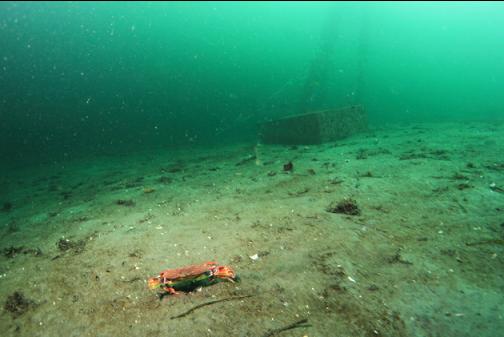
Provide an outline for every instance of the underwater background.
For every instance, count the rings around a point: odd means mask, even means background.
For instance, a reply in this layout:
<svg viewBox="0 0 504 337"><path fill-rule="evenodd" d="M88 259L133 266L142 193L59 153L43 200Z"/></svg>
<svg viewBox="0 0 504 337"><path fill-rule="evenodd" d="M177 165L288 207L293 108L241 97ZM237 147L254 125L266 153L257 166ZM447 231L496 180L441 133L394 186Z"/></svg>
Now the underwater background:
<svg viewBox="0 0 504 337"><path fill-rule="evenodd" d="M257 122L298 112L303 89L312 63L317 59L327 68L324 78L316 79L327 93L312 98L314 108L362 103L368 111L371 122L377 124L402 121L431 121L494 120L501 117L504 64L502 57L504 34L502 27L503 12L501 3L400 2L382 3L231 3L139 3L123 2L87 3L2 2L0 9L1 71L2 98L0 104L1 157L29 162L59 160L100 153L139 151L149 148L191 146L196 144L227 143L255 139ZM326 41L332 41L332 49L325 59L318 57Z"/></svg>
<svg viewBox="0 0 504 337"><path fill-rule="evenodd" d="M0 330L3 336L339 336L497 337L504 329L504 2L13 2L0 2ZM352 133L313 144L268 142L263 126L274 125L279 133L290 131L278 121L316 111L306 121L325 120L318 133ZM324 114L341 108L348 114L335 121ZM299 137L315 131L298 121Z"/></svg>

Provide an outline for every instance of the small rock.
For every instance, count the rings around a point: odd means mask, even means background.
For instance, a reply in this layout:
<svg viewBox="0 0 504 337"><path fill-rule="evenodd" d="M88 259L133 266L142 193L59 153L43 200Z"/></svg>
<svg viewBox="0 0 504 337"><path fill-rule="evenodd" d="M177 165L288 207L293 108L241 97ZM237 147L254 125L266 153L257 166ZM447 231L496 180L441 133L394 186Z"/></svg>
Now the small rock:
<svg viewBox="0 0 504 337"><path fill-rule="evenodd" d="M135 202L132 200L130 199L126 200L120 199L116 201L116 204L119 205L128 207L132 207L135 206Z"/></svg>
<svg viewBox="0 0 504 337"><path fill-rule="evenodd" d="M346 198L345 199L341 201L336 204L332 204L326 209L328 212L335 213L340 213L350 215L360 215L361 213L356 201L354 199Z"/></svg>
<svg viewBox="0 0 504 337"><path fill-rule="evenodd" d="M14 318L16 318L22 315L27 311L33 306L34 302L28 299L20 292L17 291L10 295L4 305L4 309L12 314Z"/></svg>
<svg viewBox="0 0 504 337"><path fill-rule="evenodd" d="M283 170L286 172L292 172L293 170L293 164L290 160L289 162L283 165Z"/></svg>

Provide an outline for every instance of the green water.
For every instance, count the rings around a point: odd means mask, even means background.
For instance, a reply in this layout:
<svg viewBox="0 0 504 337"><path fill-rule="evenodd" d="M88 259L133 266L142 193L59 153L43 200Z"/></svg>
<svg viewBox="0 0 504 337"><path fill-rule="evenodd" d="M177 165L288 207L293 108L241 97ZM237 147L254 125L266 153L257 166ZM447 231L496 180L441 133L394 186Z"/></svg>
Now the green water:
<svg viewBox="0 0 504 337"><path fill-rule="evenodd" d="M229 336L498 337L504 330L504 216L504 2L270 2L266 3L232 2L0 2L0 331L7 336ZM319 144L263 144L257 135L260 123L295 114L360 104L368 114L369 128L348 138ZM215 261L236 271L242 282L215 282L192 293L166 297L163 301L148 289L146 281L166 269L200 264L185 270L200 271L205 261ZM342 128L330 119L326 125Z"/></svg>
<svg viewBox="0 0 504 337"><path fill-rule="evenodd" d="M185 146L255 140L257 122L298 112L304 98L310 100L309 109L363 103L373 124L406 121L491 120L502 117L504 105L501 93L504 85L504 7L502 3L248 3L129 3L42 3L1 2L0 7L0 83L2 95L0 103L0 137L2 158L22 160L62 159L98 153L121 152L157 147ZM310 68L322 62L322 77L310 78ZM302 92L309 80L322 94ZM333 47L326 57L319 57L328 41Z"/></svg>

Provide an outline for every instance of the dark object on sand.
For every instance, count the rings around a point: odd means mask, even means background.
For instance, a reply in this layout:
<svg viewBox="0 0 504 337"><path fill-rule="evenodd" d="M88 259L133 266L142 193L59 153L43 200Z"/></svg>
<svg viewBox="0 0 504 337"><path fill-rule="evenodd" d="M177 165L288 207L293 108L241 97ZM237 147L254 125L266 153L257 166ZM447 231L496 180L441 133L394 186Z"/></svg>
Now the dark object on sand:
<svg viewBox="0 0 504 337"><path fill-rule="evenodd" d="M128 207L132 207L135 206L135 202L132 200L130 199L126 200L120 199L116 201L116 204L119 205Z"/></svg>
<svg viewBox="0 0 504 337"><path fill-rule="evenodd" d="M14 205L10 202L4 202L2 207L1 210L1 211L6 212L8 212L12 210L13 206Z"/></svg>
<svg viewBox="0 0 504 337"><path fill-rule="evenodd" d="M71 250L75 253L78 254L84 251L85 245L86 245L86 241L82 240L76 241L61 238L57 243L57 246L60 251L65 252Z"/></svg>
<svg viewBox="0 0 504 337"><path fill-rule="evenodd" d="M11 246L7 248L4 248L2 251L2 255L3 255L8 258L13 258L17 255L21 253L23 249L23 247L17 247Z"/></svg>
<svg viewBox="0 0 504 337"><path fill-rule="evenodd" d="M326 209L328 212L335 213L339 213L349 215L360 215L361 213L356 201L354 199L346 198L336 204L332 204Z"/></svg>
<svg viewBox="0 0 504 337"><path fill-rule="evenodd" d="M165 176L160 176L162 177L158 178L158 182L159 182L163 184L169 184L173 182L173 179L169 177Z"/></svg>
<svg viewBox="0 0 504 337"><path fill-rule="evenodd" d="M196 310L202 307L218 303L223 302L241 299L252 297L252 295L246 295L242 296L235 296L222 299L218 300L211 301L200 304L193 307L187 311L183 313L176 316L173 316L169 319L175 319L179 318L184 317Z"/></svg>
<svg viewBox="0 0 504 337"><path fill-rule="evenodd" d="M29 310L34 303L30 300L25 297L21 292L16 291L8 297L4 305L4 309L12 314L14 318L16 318L22 315Z"/></svg>
<svg viewBox="0 0 504 337"><path fill-rule="evenodd" d="M367 289L370 291L375 291L379 290L379 287L375 284L371 284Z"/></svg>
<svg viewBox="0 0 504 337"><path fill-rule="evenodd" d="M451 179L456 180L467 180L465 181L469 180L469 178L463 174L459 172L455 172L457 173L454 173Z"/></svg>
<svg viewBox="0 0 504 337"><path fill-rule="evenodd" d="M297 328L305 327L309 327L312 325L308 324L308 319L304 319L300 320L288 325L281 328L271 330L264 334L263 337L270 337L278 334L284 331L285 331Z"/></svg>
<svg viewBox="0 0 504 337"><path fill-rule="evenodd" d="M368 151L365 149L359 149L357 153L356 158L358 160L364 160L368 158Z"/></svg>
<svg viewBox="0 0 504 337"><path fill-rule="evenodd" d="M293 171L293 164L290 160L288 163L283 165L283 169L285 172L289 172Z"/></svg>
<svg viewBox="0 0 504 337"><path fill-rule="evenodd" d="M23 254L31 254L34 256L42 256L43 254L40 248L26 248L21 246L19 247L9 246L11 247L5 248L2 251L2 255L3 255L8 258L13 258L22 253Z"/></svg>
<svg viewBox="0 0 504 337"><path fill-rule="evenodd" d="M463 190L468 189L473 187L473 186L467 183L459 183L461 184L457 184L457 186L456 186L458 190Z"/></svg>
<svg viewBox="0 0 504 337"><path fill-rule="evenodd" d="M387 259L388 262L392 264L395 263L399 263L408 265L412 265L413 263L404 259L401 254L401 250L399 249L398 249L395 254Z"/></svg>
<svg viewBox="0 0 504 337"><path fill-rule="evenodd" d="M326 142L342 139L356 133L367 129L367 116L364 110L361 106L351 106L337 109L330 109L300 114L262 123L260 127L260 137L262 142L268 144L285 144L289 145L300 144L320 144Z"/></svg>

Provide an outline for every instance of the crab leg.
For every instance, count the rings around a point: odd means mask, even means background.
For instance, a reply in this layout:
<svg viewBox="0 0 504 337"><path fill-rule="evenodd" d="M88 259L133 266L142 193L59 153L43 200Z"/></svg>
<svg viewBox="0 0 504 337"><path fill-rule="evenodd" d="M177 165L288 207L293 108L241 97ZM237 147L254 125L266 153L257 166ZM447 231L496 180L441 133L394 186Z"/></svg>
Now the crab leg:
<svg viewBox="0 0 504 337"><path fill-rule="evenodd" d="M177 295L178 293L174 288L167 286L166 287L165 285L164 290L167 292L172 295Z"/></svg>

